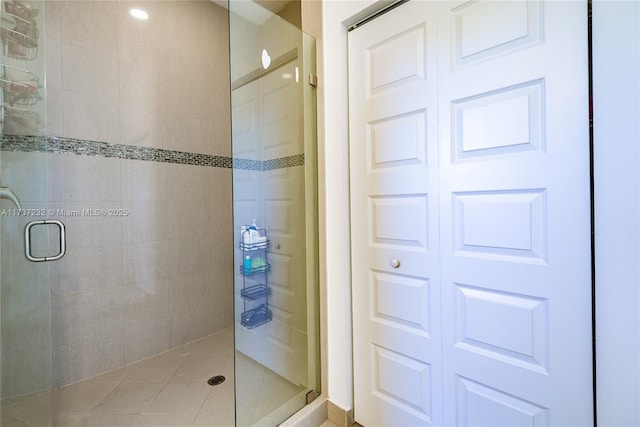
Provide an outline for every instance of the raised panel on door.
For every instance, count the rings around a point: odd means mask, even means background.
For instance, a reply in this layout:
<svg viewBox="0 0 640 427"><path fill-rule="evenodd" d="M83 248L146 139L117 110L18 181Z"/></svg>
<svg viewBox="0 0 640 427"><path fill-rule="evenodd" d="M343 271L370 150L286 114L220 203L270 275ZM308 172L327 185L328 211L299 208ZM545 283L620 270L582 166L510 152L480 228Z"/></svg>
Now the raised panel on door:
<svg viewBox="0 0 640 427"><path fill-rule="evenodd" d="M304 187L304 168L300 166L285 167L280 166L264 172L264 223L269 231L271 246L269 250L269 259L271 266L269 281L272 290L271 307L273 311L273 321L266 325L266 344L269 349L268 353L273 355L267 364L274 371L295 384L307 384L307 313L304 226L303 213ZM293 154L301 151L300 125L296 122L298 115L293 102L288 100L286 111L265 116L265 129L269 129L264 153L269 156L280 156ZM284 85L277 79L273 84L273 90L266 93L264 103L272 96L295 96L295 83L290 80Z"/></svg>
<svg viewBox="0 0 640 427"><path fill-rule="evenodd" d="M233 99L232 106L233 104L232 114L233 118L232 125L232 133L234 141L233 148L234 159L238 159L246 163L245 167L251 165L247 160L254 161L260 160L261 153L260 148L256 143L259 138L261 129L260 116L260 85L256 82L252 82L234 90L232 94Z"/></svg>
<svg viewBox="0 0 640 427"><path fill-rule="evenodd" d="M399 18L387 23L373 21L366 26L367 31L356 30L349 34L351 203L354 338L355 418L363 425L371 426L440 424L442 411L439 292L439 279L437 172L436 63L428 60L428 55L435 47L435 23L411 13L419 7L410 3L392 12Z"/></svg>
<svg viewBox="0 0 640 427"><path fill-rule="evenodd" d="M445 423L467 425L592 425L591 287L587 43L587 2L443 2L439 17L439 70L440 206L442 313L456 313L443 319L444 394L454 402L445 406Z"/></svg>
<svg viewBox="0 0 640 427"><path fill-rule="evenodd" d="M296 60L285 65L276 71L263 77L261 82L263 89L261 107L264 112L261 125L262 129L263 159L269 160L282 158L299 154L304 152L301 121L302 101L301 92L299 88L301 83L300 68L300 61Z"/></svg>

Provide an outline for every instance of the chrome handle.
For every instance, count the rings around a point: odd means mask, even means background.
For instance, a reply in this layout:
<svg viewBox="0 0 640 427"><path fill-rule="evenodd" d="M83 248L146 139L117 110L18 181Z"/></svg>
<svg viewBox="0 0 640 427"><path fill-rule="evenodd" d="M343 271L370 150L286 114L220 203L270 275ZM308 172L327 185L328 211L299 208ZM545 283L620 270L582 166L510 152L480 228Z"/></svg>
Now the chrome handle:
<svg viewBox="0 0 640 427"><path fill-rule="evenodd" d="M0 199L8 199L12 201L16 206L18 209L22 209L19 200L14 192L11 188L7 187L0 187Z"/></svg>
<svg viewBox="0 0 640 427"><path fill-rule="evenodd" d="M27 259L33 262L55 261L63 257L66 252L66 235L64 223L58 220L36 220L28 223L25 228L25 254ZM31 229L37 225L56 225L59 229L59 246L60 248L58 253L52 256L40 257L36 257L31 254Z"/></svg>

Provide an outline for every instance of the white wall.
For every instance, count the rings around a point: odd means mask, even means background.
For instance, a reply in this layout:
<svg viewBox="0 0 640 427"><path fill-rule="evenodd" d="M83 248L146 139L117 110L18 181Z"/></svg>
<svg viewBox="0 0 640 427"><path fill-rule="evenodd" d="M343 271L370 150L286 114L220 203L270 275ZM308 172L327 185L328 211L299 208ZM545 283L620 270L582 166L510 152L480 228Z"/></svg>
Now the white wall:
<svg viewBox="0 0 640 427"><path fill-rule="evenodd" d="M325 0L323 4L323 43L325 47L323 51L324 117L324 157L326 166L324 188L326 188L324 209L326 237L324 258L325 266L327 321L327 387L325 391L329 399L339 407L348 410L352 408L351 303L350 271L349 184L347 80L347 34L345 22L353 22L355 17L362 15L362 10L371 7L375 7L376 2L368 0L359 1Z"/></svg>
<svg viewBox="0 0 640 427"><path fill-rule="evenodd" d="M594 38L594 66L595 164L597 319L598 346L597 350L598 420L599 425L640 425L640 293L637 288L640 281L640 244L639 240L640 218L639 196L640 184L640 105L639 101L640 55L640 3L633 1L617 1L595 0L593 8ZM324 130L323 156L326 160L324 214L326 218L325 275L327 294L327 386L325 392L332 402L346 410L352 409L351 322L348 169L347 101L347 25L386 2L323 0Z"/></svg>
<svg viewBox="0 0 640 427"><path fill-rule="evenodd" d="M640 280L640 246L639 242L640 220L639 192L640 188L640 104L639 100L640 58L640 3L633 1L614 1L596 0L593 5L594 139L596 282L597 395L598 421L600 426L640 425L640 294L638 287Z"/></svg>

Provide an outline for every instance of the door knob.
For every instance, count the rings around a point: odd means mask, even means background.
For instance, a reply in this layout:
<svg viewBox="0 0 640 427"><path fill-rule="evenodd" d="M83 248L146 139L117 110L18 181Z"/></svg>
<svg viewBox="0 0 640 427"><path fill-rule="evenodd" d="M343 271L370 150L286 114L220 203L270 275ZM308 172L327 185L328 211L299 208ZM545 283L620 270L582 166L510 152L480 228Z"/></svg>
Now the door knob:
<svg viewBox="0 0 640 427"><path fill-rule="evenodd" d="M391 260L390 263L393 268L399 268L400 264L400 262L399 260L394 258L394 259Z"/></svg>

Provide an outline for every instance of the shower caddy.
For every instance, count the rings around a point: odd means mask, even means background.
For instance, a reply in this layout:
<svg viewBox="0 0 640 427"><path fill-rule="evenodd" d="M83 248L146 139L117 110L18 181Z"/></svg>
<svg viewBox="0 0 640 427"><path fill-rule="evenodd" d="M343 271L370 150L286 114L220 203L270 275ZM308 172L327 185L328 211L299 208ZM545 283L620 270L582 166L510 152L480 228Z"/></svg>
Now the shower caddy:
<svg viewBox="0 0 640 427"><path fill-rule="evenodd" d="M268 284L268 272L271 267L267 260L267 251L270 246L270 242L265 229L256 229L259 241L251 241L250 233L248 226L245 231L242 231L239 246L242 256L242 263L240 266L240 272L243 278L243 282L241 292L241 296L243 300L243 311L241 314L241 325L247 329L251 329L264 324L272 320L272 312L269 306L269 298L271 294L271 288Z"/></svg>
<svg viewBox="0 0 640 427"><path fill-rule="evenodd" d="M43 99L39 92L42 87L38 75L28 70L25 65L18 66L7 64L4 59L9 58L20 61L32 61L37 58L39 33L38 24L35 19L40 10L27 1L15 0L3 2L3 9L0 13L1 22L0 27L0 36L3 46L3 59L0 63L0 104L2 108L0 112L0 122L5 134L29 135L37 133L44 124L39 114L30 108Z"/></svg>

